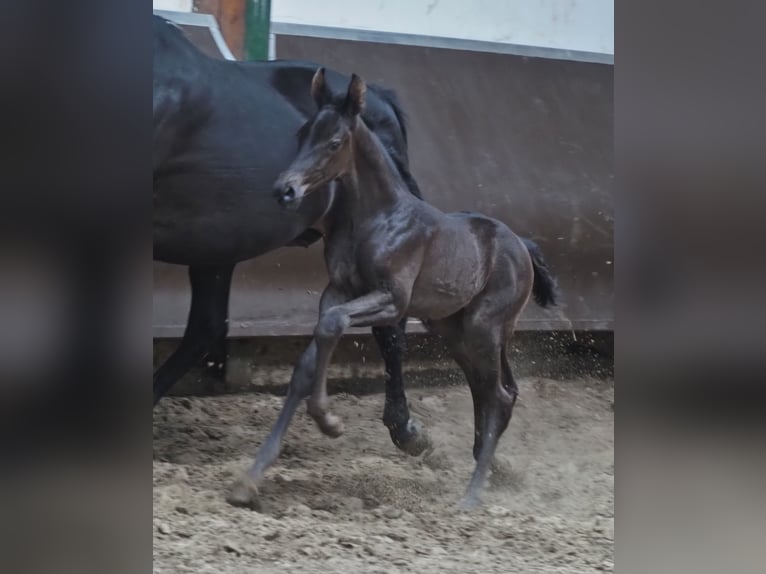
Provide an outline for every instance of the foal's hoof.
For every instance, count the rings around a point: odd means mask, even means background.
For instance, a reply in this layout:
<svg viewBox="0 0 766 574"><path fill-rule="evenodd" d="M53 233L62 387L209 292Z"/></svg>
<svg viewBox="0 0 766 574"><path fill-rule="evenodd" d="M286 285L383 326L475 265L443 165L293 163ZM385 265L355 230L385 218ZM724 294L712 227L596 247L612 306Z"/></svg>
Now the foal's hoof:
<svg viewBox="0 0 766 574"><path fill-rule="evenodd" d="M237 480L231 488L226 498L227 502L233 506L247 508L258 511L261 511L261 503L258 494L258 488L254 481L247 475L243 475L239 480Z"/></svg>
<svg viewBox="0 0 766 574"><path fill-rule="evenodd" d="M410 419L404 427L395 427L390 429L390 433L393 443L402 451L411 456L418 456L428 449L432 448L432 442L427 433L417 421Z"/></svg>
<svg viewBox="0 0 766 574"><path fill-rule="evenodd" d="M466 495L457 503L455 508L459 511L466 512L472 511L476 509L481 506L481 501L479 497L474 495Z"/></svg>
<svg viewBox="0 0 766 574"><path fill-rule="evenodd" d="M343 422L338 416L331 414L327 414L322 417L317 418L316 421L322 433L332 438L338 438L343 434L345 430Z"/></svg>

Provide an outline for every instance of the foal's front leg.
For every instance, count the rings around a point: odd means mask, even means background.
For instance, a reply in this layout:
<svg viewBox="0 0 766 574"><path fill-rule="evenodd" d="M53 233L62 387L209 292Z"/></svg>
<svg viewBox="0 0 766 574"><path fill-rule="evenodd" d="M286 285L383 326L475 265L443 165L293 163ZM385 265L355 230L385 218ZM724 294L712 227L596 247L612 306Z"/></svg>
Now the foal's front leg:
<svg viewBox="0 0 766 574"><path fill-rule="evenodd" d="M395 446L404 452L416 457L432 445L426 431L416 419L411 418L403 381L402 370L402 363L406 345L405 334L406 318L401 320L397 326L372 327L373 334L385 363L386 378L385 387L385 405L383 415L383 423L388 428L391 439Z"/></svg>
<svg viewBox="0 0 766 574"><path fill-rule="evenodd" d="M266 471L278 458L281 448L282 441L290 423L300 403L309 395L314 384L317 361L317 342L313 339L300 358L293 371L285 401L278 417L268 436L259 449L252 465L235 483L226 498L232 505L259 508L258 486L263 479ZM321 318L323 311L343 302L344 295L329 285L322 294L319 313Z"/></svg>
<svg viewBox="0 0 766 574"><path fill-rule="evenodd" d="M316 369L313 388L308 403L308 412L314 419L322 432L330 436L336 437L343 433L343 425L340 418L328 412L328 398L326 384L327 369L333 352L340 338L348 327L363 327L394 324L402 315L404 311L396 302L392 292L375 291L348 302L330 307L320 313L320 317L314 333L314 338L317 347L316 360Z"/></svg>

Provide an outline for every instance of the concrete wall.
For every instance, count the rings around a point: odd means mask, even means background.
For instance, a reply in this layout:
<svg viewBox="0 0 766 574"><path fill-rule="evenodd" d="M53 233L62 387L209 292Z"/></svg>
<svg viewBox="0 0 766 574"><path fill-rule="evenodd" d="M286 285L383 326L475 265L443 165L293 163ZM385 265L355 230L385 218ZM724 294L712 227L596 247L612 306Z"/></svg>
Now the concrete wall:
<svg viewBox="0 0 766 574"><path fill-rule="evenodd" d="M608 63L613 63L614 47L614 0L427 0L271 0L272 31L281 34L339 38L448 47L458 42L456 48ZM216 0L153 0L153 9L183 12L199 11L212 14L218 19L228 44L237 57L242 57L242 37L244 33L244 4L250 0L237 0L223 11Z"/></svg>
<svg viewBox="0 0 766 574"><path fill-rule="evenodd" d="M384 0L378 1L320 0L272 0L272 21L275 32L284 33L284 25L326 27L457 39L610 55L614 55L614 0L432 0Z"/></svg>
<svg viewBox="0 0 766 574"><path fill-rule="evenodd" d="M184 12L192 12L192 0L153 0L153 10L162 10Z"/></svg>

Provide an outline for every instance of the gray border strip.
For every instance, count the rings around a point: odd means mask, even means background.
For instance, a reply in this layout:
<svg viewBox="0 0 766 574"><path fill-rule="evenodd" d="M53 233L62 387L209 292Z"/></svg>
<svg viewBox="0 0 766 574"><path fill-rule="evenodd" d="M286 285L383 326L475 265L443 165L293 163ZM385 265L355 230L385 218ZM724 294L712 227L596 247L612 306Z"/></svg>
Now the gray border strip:
<svg viewBox="0 0 766 574"><path fill-rule="evenodd" d="M226 60L236 60L225 41L222 35L216 19L211 14L195 13L159 10L154 10L153 13L166 19L174 22L180 25L191 26L208 27L218 48Z"/></svg>
<svg viewBox="0 0 766 574"><path fill-rule="evenodd" d="M270 336L303 336L312 334L316 323L307 324L283 321L262 321L256 322L246 321L231 321L229 327L229 337L238 337L242 338ZM566 321L555 319L550 320L542 319L527 319L518 321L516 331L534 331L538 332L553 331L614 331L614 321L610 319L590 319L574 320L570 323ZM185 329L185 325L153 325L153 338L182 338ZM407 325L407 333L426 333L425 327L418 321L409 319ZM345 334L368 334L370 329L356 328L349 328Z"/></svg>
<svg viewBox="0 0 766 574"><path fill-rule="evenodd" d="M614 55L611 54L513 44L412 34L407 34L368 30L298 24L271 21L271 33L278 35L311 37L416 46L496 53L540 58L566 60L614 65Z"/></svg>

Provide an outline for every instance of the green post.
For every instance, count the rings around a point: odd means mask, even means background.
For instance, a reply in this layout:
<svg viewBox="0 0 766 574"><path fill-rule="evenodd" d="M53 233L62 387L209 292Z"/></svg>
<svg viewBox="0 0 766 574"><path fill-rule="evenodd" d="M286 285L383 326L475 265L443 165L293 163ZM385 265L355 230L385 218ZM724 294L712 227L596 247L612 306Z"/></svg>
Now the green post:
<svg viewBox="0 0 766 574"><path fill-rule="evenodd" d="M270 8L270 0L247 0L246 13L245 46L245 59L250 60L267 60L269 53Z"/></svg>

